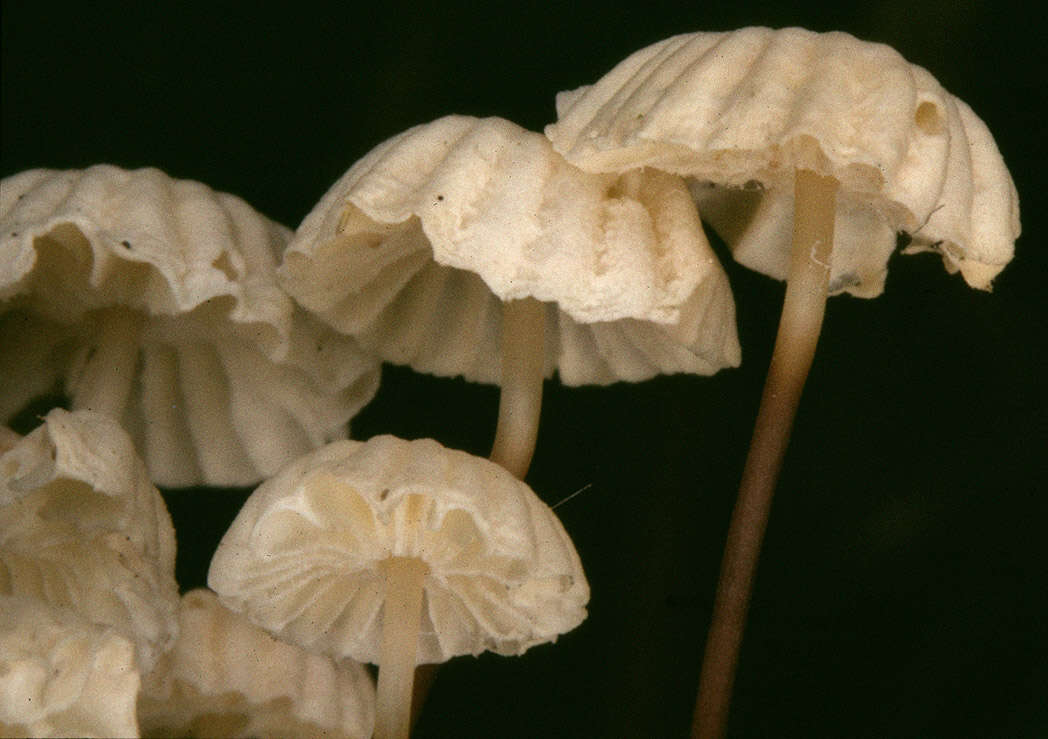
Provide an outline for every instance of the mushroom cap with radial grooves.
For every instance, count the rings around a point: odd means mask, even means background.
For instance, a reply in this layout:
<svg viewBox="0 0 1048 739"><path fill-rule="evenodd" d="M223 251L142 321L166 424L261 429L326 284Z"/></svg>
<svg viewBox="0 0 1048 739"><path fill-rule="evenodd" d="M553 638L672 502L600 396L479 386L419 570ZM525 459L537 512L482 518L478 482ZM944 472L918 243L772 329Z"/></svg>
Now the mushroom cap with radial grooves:
<svg viewBox="0 0 1048 739"><path fill-rule="evenodd" d="M160 654L172 644L177 633L178 588L175 579L175 538L173 526L160 493L154 488L126 433L108 416L88 411L69 412L57 408L47 415L44 423L0 457L0 592L39 599L52 606L69 608L94 623L109 625L136 645L136 659L144 674L152 668Z"/></svg>
<svg viewBox="0 0 1048 739"><path fill-rule="evenodd" d="M380 563L391 557L418 557L426 563L422 620L417 653L417 663L441 662L458 655L492 651L513 656L576 627L585 619L589 590L577 553L555 514L525 485L493 462L446 448L431 440L406 441L382 435L367 442L337 441L287 466L253 493L221 542L210 567L209 582L224 604L286 640L317 652L374 663L379 660L384 582Z"/></svg>
<svg viewBox="0 0 1048 739"><path fill-rule="evenodd" d="M53 409L40 426L13 444L11 449L3 454L0 466L0 505L10 505L19 500L22 508L41 508L46 516L67 522L85 536L96 530L112 530L126 533L136 547L165 571L173 568L175 560L175 535L164 501L152 483L128 436L112 418L96 412ZM41 499L28 507L27 499L35 495Z"/></svg>
<svg viewBox="0 0 1048 739"><path fill-rule="evenodd" d="M183 595L179 612L180 634L174 647L143 682L138 711L143 734L154 736L319 736L361 739L372 736L375 710L375 685L365 668L352 660L335 661L281 641L221 605L213 592L199 588Z"/></svg>
<svg viewBox="0 0 1048 739"><path fill-rule="evenodd" d="M779 279L785 278L792 220L792 171L801 167L834 177L841 183L830 290L870 297L882 292L886 265L900 230L913 237L913 250L937 250L949 272L960 271L971 286L985 289L1010 260L1020 231L1016 190L990 133L966 104L944 90L925 69L909 63L889 46L861 41L843 32L819 34L802 29L747 28L731 32L674 36L634 53L593 85L558 96L558 121L545 129L557 152L587 171L616 172L638 167L654 167L690 178L701 213L725 238L739 262Z"/></svg>
<svg viewBox="0 0 1048 739"><path fill-rule="evenodd" d="M438 375L462 375L473 381L498 382L502 301L531 297L548 304L546 376L558 369L566 385L642 380L664 372L711 373L740 361L730 287L706 240L684 183L653 170L623 176L586 174L565 163L544 137L504 120L449 116L407 131L377 146L334 184L297 230L279 271L283 285L298 301L340 331L353 335L385 359Z"/></svg>
<svg viewBox="0 0 1048 739"><path fill-rule="evenodd" d="M121 419L158 485L250 485L298 455L345 434L346 421L373 396L378 384L378 364L351 340L328 329L296 307L275 281L275 267L291 232L253 210L245 201L193 181L175 180L157 169L126 170L101 164L81 171L30 170L4 179L0 191L0 362L0 413L8 419L36 396L54 390L57 383L76 387L108 310L134 316L141 326L131 396Z"/></svg>

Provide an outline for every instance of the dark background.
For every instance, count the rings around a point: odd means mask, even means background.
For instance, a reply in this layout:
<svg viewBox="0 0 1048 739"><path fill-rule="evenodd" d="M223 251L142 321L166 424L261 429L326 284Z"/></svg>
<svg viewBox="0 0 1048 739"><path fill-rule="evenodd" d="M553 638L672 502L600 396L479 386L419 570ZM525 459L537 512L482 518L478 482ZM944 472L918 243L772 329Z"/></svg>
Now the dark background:
<svg viewBox="0 0 1048 739"><path fill-rule="evenodd" d="M553 118L553 93L592 81L632 51L674 33L763 25L836 29L892 45L969 103L992 129L1019 188L1024 230L1013 262L988 295L971 291L930 255L894 259L885 295L873 301L833 299L773 510L740 667L730 734L741 737L1048 736L1048 601L1045 572L1048 322L1045 306L1045 150L1043 21L1003 4L987 2L733 3L522 5L387 2L368 12L346 4L241 5L238 14L208 6L74 5L24 1L2 3L2 174L34 167L74 168L105 161L128 167L149 165L235 193L293 228L334 180L375 144L408 127L450 113L503 116L538 131ZM635 386L570 390L548 382L544 421L529 482L550 505L589 485L557 511L577 544L593 588L589 620L554 646L537 647L521 658L463 658L442 669L416 736L670 737L686 734L725 531L774 334L783 286L729 263L744 354L743 367L709 378L669 377ZM389 431L487 454L497 404L494 390L387 368L379 396L352 424L355 439ZM181 585L202 585L210 552L246 494L242 491L186 491L167 495L179 531Z"/></svg>

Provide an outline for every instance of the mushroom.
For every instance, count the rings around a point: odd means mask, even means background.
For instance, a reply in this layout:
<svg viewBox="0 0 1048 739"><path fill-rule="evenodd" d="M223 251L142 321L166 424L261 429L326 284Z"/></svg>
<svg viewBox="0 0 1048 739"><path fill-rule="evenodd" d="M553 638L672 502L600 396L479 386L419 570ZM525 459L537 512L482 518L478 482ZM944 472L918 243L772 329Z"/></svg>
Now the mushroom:
<svg viewBox="0 0 1048 739"><path fill-rule="evenodd" d="M90 411L67 412L58 408L49 413L42 424L0 457L0 593L37 599L53 606L71 609L92 623L110 626L135 645L135 658L143 674L153 668L159 655L171 647L177 633L178 591L174 576L175 544L173 525L159 492L151 485L144 465L135 454L131 441L112 418Z"/></svg>
<svg viewBox="0 0 1048 739"><path fill-rule="evenodd" d="M301 453L346 434L346 421L375 394L379 364L345 339L303 314L278 287L273 270L290 231L258 214L244 201L196 182L172 179L155 168L126 171L107 164L80 171L31 170L4 179L0 193L0 372L0 420L8 420L36 396L62 382L74 409L100 410L118 419L132 436L157 485L250 485Z"/></svg>
<svg viewBox="0 0 1048 739"><path fill-rule="evenodd" d="M500 412L491 457L522 479L529 465L537 432L543 379L556 370L567 385L637 381L670 371L709 374L739 362L733 303L727 280L705 239L686 188L679 179L646 169L622 176L586 174L567 164L543 137L502 119L449 116L407 131L377 146L334 184L297 230L279 271L282 284L302 305L385 359L424 372L501 385Z"/></svg>
<svg viewBox="0 0 1048 739"><path fill-rule="evenodd" d="M135 705L140 683L140 674L133 643L111 627L96 623L71 609L57 607L35 598L0 594L0 735L46 737L85 736L139 736Z"/></svg>
<svg viewBox="0 0 1048 739"><path fill-rule="evenodd" d="M144 681L138 701L138 713L142 734L153 736L302 737L319 735L349 739L366 739L373 734L375 693L374 682L363 666L351 660L332 660L280 641L221 605L213 592L198 588L183 595L179 610L179 639Z"/></svg>
<svg viewBox="0 0 1048 739"><path fill-rule="evenodd" d="M514 656L576 627L584 620L590 591L572 542L551 510L525 485L495 463L444 447L431 440L408 441L381 435L366 442L337 441L294 462L255 490L227 532L213 557L208 581L224 604L287 641L321 653L379 664L376 736L382 738L407 736L415 665L488 650Z"/></svg>
<svg viewBox="0 0 1048 739"><path fill-rule="evenodd" d="M802 29L749 28L727 33L699 33L672 37L633 54L595 84L560 96L558 122L545 130L559 153L586 171L621 173L639 167L653 167L690 178L699 209L723 237L739 262L787 282L781 323L731 526L703 670L695 731L713 737L723 732L736 657L771 497L821 326L826 294L845 291L864 298L879 295L899 230L913 239L907 251L934 250L973 287L985 289L1010 259L1020 230L1016 190L990 133L968 106L942 89L927 71L909 63L888 46L860 41L845 33L818 34Z"/></svg>

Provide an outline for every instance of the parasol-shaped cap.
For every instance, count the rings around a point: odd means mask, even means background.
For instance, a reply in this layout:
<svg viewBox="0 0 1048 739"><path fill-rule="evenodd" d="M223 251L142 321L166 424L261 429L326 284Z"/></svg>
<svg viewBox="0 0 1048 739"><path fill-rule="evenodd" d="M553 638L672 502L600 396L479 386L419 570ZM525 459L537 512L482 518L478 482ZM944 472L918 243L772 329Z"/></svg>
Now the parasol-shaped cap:
<svg viewBox="0 0 1048 739"><path fill-rule="evenodd" d="M945 91L927 71L909 63L893 49L839 32L820 34L802 29L745 28L734 32L678 35L634 53L593 85L558 96L559 121L545 129L556 150L577 166L594 172L619 172L638 167L653 167L690 178L701 213L730 244L738 261L781 280L786 276L793 208L792 173L799 167L835 177L840 183L829 290L869 297L882 292L887 262L901 230L913 237L912 250L939 250L949 271L960 271L969 285L985 289L1010 259L1020 230L1016 189L990 133L967 105Z"/></svg>
<svg viewBox="0 0 1048 739"><path fill-rule="evenodd" d="M336 661L277 640L267 632L222 606L213 592L199 588L183 595L179 612L180 634L175 645L143 683L138 712L143 734L154 736L300 737L317 736L364 739L373 735L375 692L374 681L363 666L350 660Z"/></svg>
<svg viewBox="0 0 1048 739"><path fill-rule="evenodd" d="M369 662L378 662L386 579L381 567L392 558L418 558L426 567L417 663L429 663L486 650L516 655L578 626L586 616L589 588L572 543L554 514L526 485L492 462L444 447L431 440L407 441L384 435L365 442L337 441L289 465L253 493L219 545L210 568L209 583L225 604L288 641L322 653Z"/></svg>
<svg viewBox="0 0 1048 739"><path fill-rule="evenodd" d="M82 171L30 170L3 180L0 201L0 334L2 340L0 410L5 419L61 381L76 407L112 412L132 435L157 484L171 486L201 484L240 485L253 483L305 451L345 435L345 423L377 390L377 364L352 342L305 316L278 287L273 270L291 232L257 213L244 201L196 182L172 179L155 168L130 171L100 164Z"/></svg>
<svg viewBox="0 0 1048 739"><path fill-rule="evenodd" d="M586 174L567 164L543 137L504 120L451 116L409 130L379 145L347 172L303 221L287 250L279 274L288 292L310 310L388 360L438 375L462 375L473 381L498 382L502 302L531 297L547 304L546 376L557 369L566 385L643 379L670 371L709 374L740 361L729 283L709 247L683 181L654 171L637 171L624 176Z"/></svg>

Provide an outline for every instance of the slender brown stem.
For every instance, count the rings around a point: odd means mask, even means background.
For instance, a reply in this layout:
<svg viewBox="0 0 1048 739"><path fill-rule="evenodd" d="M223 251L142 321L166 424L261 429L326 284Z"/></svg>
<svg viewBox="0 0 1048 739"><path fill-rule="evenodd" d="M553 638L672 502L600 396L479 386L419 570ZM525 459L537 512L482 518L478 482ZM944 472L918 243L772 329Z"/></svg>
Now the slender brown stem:
<svg viewBox="0 0 1048 739"><path fill-rule="evenodd" d="M506 302L503 309L502 344L502 367L500 401L496 432L490 459L502 466L520 479L524 478L530 465L537 437L541 407L545 362L545 304L531 298Z"/></svg>
<svg viewBox="0 0 1048 739"><path fill-rule="evenodd" d="M837 180L806 170L797 170L795 178L795 197L792 251L785 298L779 328L735 508L729 526L711 624L706 645L692 727L692 736L703 739L717 739L725 733L736 667L757 563L774 491L803 388L813 358L824 314L832 249Z"/></svg>

